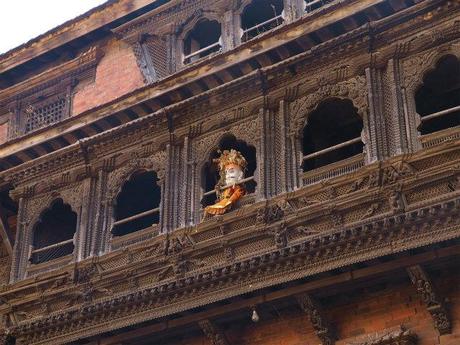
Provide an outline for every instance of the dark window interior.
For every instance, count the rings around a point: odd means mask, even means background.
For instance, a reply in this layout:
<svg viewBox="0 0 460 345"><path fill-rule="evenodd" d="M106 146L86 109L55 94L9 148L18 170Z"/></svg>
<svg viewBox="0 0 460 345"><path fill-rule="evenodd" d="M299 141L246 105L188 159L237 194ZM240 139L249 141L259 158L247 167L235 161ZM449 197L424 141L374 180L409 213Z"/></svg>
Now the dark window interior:
<svg viewBox="0 0 460 345"><path fill-rule="evenodd" d="M44 212L35 227L34 232L33 248L35 250L72 239L76 230L77 216L75 212L73 212L70 206L66 204L65 205L61 199L58 199ZM35 264L48 261L60 257L73 253L74 246L72 242L61 246L55 247L41 252L33 253L30 261Z"/></svg>
<svg viewBox="0 0 460 345"><path fill-rule="evenodd" d="M254 175L256 167L256 149L252 146L247 145L244 141L238 140L232 135L228 135L221 140L217 149L212 152L207 163L205 165L203 169L204 178L202 186L206 192L214 189L220 178L217 165L212 161L220 156L219 151L234 149L240 152L245 158L248 164L244 176L246 178ZM214 204L216 201L216 194L212 194L204 197L201 201L202 207ZM248 194L255 192L256 185L256 181L250 181L245 183L246 190Z"/></svg>
<svg viewBox="0 0 460 345"><path fill-rule="evenodd" d="M360 137L363 126L362 120L353 104L350 100L334 99L330 99L320 104L308 117L308 122L303 131L303 138L302 143L304 156L308 155L355 138ZM303 171L307 171L339 161L363 152L363 143L359 142L321 155L311 159L305 160L302 165Z"/></svg>
<svg viewBox="0 0 460 345"><path fill-rule="evenodd" d="M124 184L120 193L117 198L115 210L115 221L122 220L159 207L161 199L161 189L157 183L158 179L156 173L152 171L144 171L133 174L130 179ZM159 212L145 216L133 220L123 224L117 225L113 228L112 233L115 236L120 236L144 229L152 225L159 223Z"/></svg>
<svg viewBox="0 0 460 345"><path fill-rule="evenodd" d="M455 112L428 120L423 121L423 117L444 110L455 107L460 105L460 63L458 58L452 55L446 55L437 62L435 69L426 74L423 80L423 84L416 94L415 99L417 112L422 118L422 123L419 129L421 134L427 134L460 125L460 111Z"/></svg>
<svg viewBox="0 0 460 345"><path fill-rule="evenodd" d="M197 23L193 29L188 33L184 41L184 56L189 55L199 50L209 46L219 41L221 34L221 24L214 20L212 21L204 19ZM216 46L212 48L192 57L185 60L184 63L189 63L197 60L220 50L221 46Z"/></svg>
<svg viewBox="0 0 460 345"><path fill-rule="evenodd" d="M308 13L309 12L313 11L323 6L328 3L332 2L334 0L305 0L305 5L306 5L305 9Z"/></svg>
<svg viewBox="0 0 460 345"><path fill-rule="evenodd" d="M279 25L284 21L281 18L255 28L259 24L263 23L282 14L284 5L283 4L283 0L254 0L245 8L241 16L241 22L242 28L246 32L243 34L242 41L244 42ZM255 30L246 31L246 30L253 28Z"/></svg>

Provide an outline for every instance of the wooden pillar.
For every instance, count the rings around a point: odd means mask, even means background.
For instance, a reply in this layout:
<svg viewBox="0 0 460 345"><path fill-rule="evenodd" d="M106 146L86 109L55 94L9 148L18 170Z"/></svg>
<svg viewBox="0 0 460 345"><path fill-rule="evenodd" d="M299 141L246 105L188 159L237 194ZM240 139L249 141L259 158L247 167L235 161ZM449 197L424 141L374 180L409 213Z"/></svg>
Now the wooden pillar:
<svg viewBox="0 0 460 345"><path fill-rule="evenodd" d="M365 135L367 140L366 145L366 163L372 163L378 160L381 160L389 156L387 140L387 128L384 115L385 109L385 96L383 88L382 75L381 69L372 66L367 68L366 69L366 82L368 90L369 111L363 120Z"/></svg>

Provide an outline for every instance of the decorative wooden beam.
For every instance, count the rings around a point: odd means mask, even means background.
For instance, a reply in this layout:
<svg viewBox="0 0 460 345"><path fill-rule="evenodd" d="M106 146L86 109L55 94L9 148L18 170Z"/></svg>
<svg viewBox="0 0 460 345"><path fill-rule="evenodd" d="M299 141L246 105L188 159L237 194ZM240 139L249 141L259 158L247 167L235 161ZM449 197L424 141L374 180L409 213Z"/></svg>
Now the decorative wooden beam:
<svg viewBox="0 0 460 345"><path fill-rule="evenodd" d="M225 335L221 329L210 321L211 320L207 319L199 322L198 323L200 327L208 339L210 339L212 345L229 345L229 343L225 336Z"/></svg>
<svg viewBox="0 0 460 345"><path fill-rule="evenodd" d="M309 317L314 329L316 334L320 338L322 345L331 345L335 344L336 338L326 318L318 301L311 296L307 294L303 294L296 296L297 301L301 308Z"/></svg>
<svg viewBox="0 0 460 345"><path fill-rule="evenodd" d="M417 265L406 268L412 283L416 288L432 317L434 322L434 327L438 330L441 335L446 334L451 332L451 323L447 314L443 299L436 290L427 273L420 265Z"/></svg>

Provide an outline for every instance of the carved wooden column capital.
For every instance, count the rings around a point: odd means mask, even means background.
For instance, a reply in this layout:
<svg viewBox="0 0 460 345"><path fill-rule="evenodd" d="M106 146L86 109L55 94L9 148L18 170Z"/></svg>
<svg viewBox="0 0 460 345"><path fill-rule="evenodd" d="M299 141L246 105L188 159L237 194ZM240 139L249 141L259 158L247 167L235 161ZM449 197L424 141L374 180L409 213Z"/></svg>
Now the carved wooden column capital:
<svg viewBox="0 0 460 345"><path fill-rule="evenodd" d="M297 301L302 310L309 316L311 322L316 334L320 338L322 345L331 345L335 344L336 338L327 319L326 318L318 301L317 301L311 296L307 294L303 294L296 296Z"/></svg>
<svg viewBox="0 0 460 345"><path fill-rule="evenodd" d="M200 327L208 339L210 339L212 345L229 345L229 343L226 338L225 335L220 328L213 324L210 320L206 319L207 320L203 320L198 323Z"/></svg>
<svg viewBox="0 0 460 345"><path fill-rule="evenodd" d="M421 266L417 265L406 268L412 283L416 288L433 319L434 323L434 327L438 330L441 335L446 334L451 332L451 323L448 315L446 311L443 299L433 285L426 271Z"/></svg>

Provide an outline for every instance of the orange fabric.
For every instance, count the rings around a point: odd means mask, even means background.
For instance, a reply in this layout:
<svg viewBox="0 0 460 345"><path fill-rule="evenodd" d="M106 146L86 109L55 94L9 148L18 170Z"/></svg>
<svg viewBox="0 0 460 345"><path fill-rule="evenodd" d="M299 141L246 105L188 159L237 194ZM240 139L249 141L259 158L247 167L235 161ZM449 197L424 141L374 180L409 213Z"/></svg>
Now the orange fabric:
<svg viewBox="0 0 460 345"><path fill-rule="evenodd" d="M223 214L229 210L234 203L242 197L246 193L243 187L239 185L235 185L224 190L221 195L219 200L216 204L205 207L205 214L208 213L214 215L219 215Z"/></svg>

